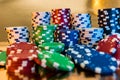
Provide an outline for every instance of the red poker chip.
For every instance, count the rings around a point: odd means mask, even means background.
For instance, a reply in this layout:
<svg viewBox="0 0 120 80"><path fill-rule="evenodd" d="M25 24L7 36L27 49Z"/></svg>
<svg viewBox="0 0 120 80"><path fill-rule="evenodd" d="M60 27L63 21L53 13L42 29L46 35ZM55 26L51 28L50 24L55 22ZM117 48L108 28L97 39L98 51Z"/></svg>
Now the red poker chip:
<svg viewBox="0 0 120 80"><path fill-rule="evenodd" d="M7 74L10 80L36 80L40 79L40 76L37 74L24 74L16 73L18 74L14 73L7 72Z"/></svg>
<svg viewBox="0 0 120 80"><path fill-rule="evenodd" d="M117 49L116 53L113 55L117 60L120 64L120 44L118 44L116 49Z"/></svg>
<svg viewBox="0 0 120 80"><path fill-rule="evenodd" d="M38 49L35 44L30 43L26 42L16 42L18 43L14 43L8 46L6 51L7 55L10 54L21 53L21 51L28 50L32 52L33 49L33 54L37 49L38 51Z"/></svg>
<svg viewBox="0 0 120 80"><path fill-rule="evenodd" d="M97 48L95 48L99 51L102 51L107 53L111 55L115 54L118 42L118 40L116 38L112 37L109 36L109 37L98 42Z"/></svg>

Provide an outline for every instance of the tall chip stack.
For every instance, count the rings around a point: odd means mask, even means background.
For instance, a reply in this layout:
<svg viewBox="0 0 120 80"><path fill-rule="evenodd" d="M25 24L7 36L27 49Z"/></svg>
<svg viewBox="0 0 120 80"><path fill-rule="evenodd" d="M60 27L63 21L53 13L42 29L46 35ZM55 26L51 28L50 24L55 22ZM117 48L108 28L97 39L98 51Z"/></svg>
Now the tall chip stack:
<svg viewBox="0 0 120 80"><path fill-rule="evenodd" d="M51 16L50 12L32 12L32 27L34 31L34 28L38 27L36 26L45 25L49 25L50 23Z"/></svg>
<svg viewBox="0 0 120 80"><path fill-rule="evenodd" d="M17 42L29 42L29 32L27 27L25 26L15 26L17 27L13 26L15 27L6 27L5 29L7 33L7 37L9 38L7 38L10 45L11 44Z"/></svg>
<svg viewBox="0 0 120 80"><path fill-rule="evenodd" d="M109 35L115 33L120 33L120 22L119 24L120 16L120 8L110 8L106 9L99 9L98 12L98 23L99 27L103 28L104 29L104 33L105 35Z"/></svg>
<svg viewBox="0 0 120 80"><path fill-rule="evenodd" d="M73 30L72 31L71 18L71 10L68 8L64 8L60 9L52 9L52 24L54 24L58 25L58 26L55 32L55 41L60 42L65 44L65 48L66 48L75 44L76 42L77 44L78 39L77 41L78 36L77 31ZM74 35L75 33L75 37Z"/></svg>
<svg viewBox="0 0 120 80"><path fill-rule="evenodd" d="M52 9L52 24L54 24L58 25L57 30L64 29L71 29L72 25L71 24L71 10L68 8L64 8L60 9Z"/></svg>
<svg viewBox="0 0 120 80"><path fill-rule="evenodd" d="M77 14L72 14L72 24L74 29L79 28L91 28L92 27L91 24L91 18L90 14L86 13L87 14L79 14L75 13Z"/></svg>

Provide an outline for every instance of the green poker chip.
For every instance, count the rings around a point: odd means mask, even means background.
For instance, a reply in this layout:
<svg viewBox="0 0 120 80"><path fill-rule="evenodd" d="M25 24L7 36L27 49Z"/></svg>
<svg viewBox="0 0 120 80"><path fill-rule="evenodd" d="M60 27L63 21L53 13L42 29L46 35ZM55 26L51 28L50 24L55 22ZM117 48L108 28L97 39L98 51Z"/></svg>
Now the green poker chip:
<svg viewBox="0 0 120 80"><path fill-rule="evenodd" d="M5 51L0 51L0 66L5 66L6 62L6 60L7 56Z"/></svg>
<svg viewBox="0 0 120 80"><path fill-rule="evenodd" d="M44 50L56 52L62 52L64 50L64 46L66 46L62 43L54 42L50 43L44 43L40 45L38 45L39 49L40 50Z"/></svg>
<svg viewBox="0 0 120 80"><path fill-rule="evenodd" d="M38 57L41 61L41 66L45 68L48 68L46 67L53 69L53 68L59 70L65 71L69 71L73 70L74 67L74 63L68 58L61 54L56 52L46 51L39 51L38 53Z"/></svg>
<svg viewBox="0 0 120 80"><path fill-rule="evenodd" d="M57 26L58 25L41 25L37 27L33 32L32 39L37 46L43 43L49 42L53 42L54 40L54 32Z"/></svg>

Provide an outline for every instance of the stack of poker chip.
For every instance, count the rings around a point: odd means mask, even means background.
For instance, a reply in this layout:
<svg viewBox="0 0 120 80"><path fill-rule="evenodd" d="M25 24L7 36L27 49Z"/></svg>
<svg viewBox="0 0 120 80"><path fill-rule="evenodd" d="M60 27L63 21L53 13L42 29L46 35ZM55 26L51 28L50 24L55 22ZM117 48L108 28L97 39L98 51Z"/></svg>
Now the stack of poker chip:
<svg viewBox="0 0 120 80"><path fill-rule="evenodd" d="M69 47L74 45L78 43L79 37L79 31L78 30L74 30L70 29L68 30L62 29L58 31L57 32L57 42L64 43L65 45L65 49L67 49Z"/></svg>
<svg viewBox="0 0 120 80"><path fill-rule="evenodd" d="M9 38L7 38L10 45L11 44L17 42L29 42L29 32L27 27L25 26L18 26L14 27L6 27L5 29L7 33L7 37Z"/></svg>
<svg viewBox="0 0 120 80"><path fill-rule="evenodd" d="M86 13L87 14L72 14L72 24L74 28L74 29L79 28L91 28L91 18L90 14Z"/></svg>
<svg viewBox="0 0 120 80"><path fill-rule="evenodd" d="M6 62L7 54L6 56L6 51L1 51L0 49L0 66L5 66Z"/></svg>
<svg viewBox="0 0 120 80"><path fill-rule="evenodd" d="M109 35L115 33L119 33L120 31L120 23L119 22L120 18L120 14L119 16L120 12L120 8L109 8L107 9L99 9L98 12L98 21L99 27L103 28L104 30L105 35Z"/></svg>
<svg viewBox="0 0 120 80"><path fill-rule="evenodd" d="M117 71L118 65L117 60L115 58L108 54L104 52L100 52L90 47L83 45L76 44L75 46L67 48L69 49L67 50L66 51L66 55L72 59L74 60L72 61L76 62L74 63L80 66L81 68L92 71L93 72L105 75L110 75L114 73L115 73L116 69Z"/></svg>
<svg viewBox="0 0 120 80"><path fill-rule="evenodd" d="M19 73L15 74L16 73L7 73L7 74L9 78L9 80L37 80L41 78L39 77L35 77L37 76L39 75L34 74L30 75L32 74L23 74Z"/></svg>
<svg viewBox="0 0 120 80"><path fill-rule="evenodd" d="M58 25L57 30L64 29L71 29L72 28L71 23L71 13L70 15L71 10L68 8L63 8L61 9L52 9L52 23Z"/></svg>
<svg viewBox="0 0 120 80"><path fill-rule="evenodd" d="M56 25L41 25L37 27L33 32L33 38L32 36L33 40L33 41L37 46L42 44L43 43L48 43L46 42L52 43L54 40L54 32L56 28Z"/></svg>
<svg viewBox="0 0 120 80"><path fill-rule="evenodd" d="M51 16L50 12L32 12L32 27L33 29L40 25L49 25L50 23Z"/></svg>
<svg viewBox="0 0 120 80"><path fill-rule="evenodd" d="M25 74L35 74L36 73L35 68L36 62L35 64L34 59L38 58L37 57L37 48L34 44L25 42L18 42L20 43L15 43L8 46L7 49L7 53L8 57L7 55L6 68L8 73L15 73L18 74L16 73Z"/></svg>
<svg viewBox="0 0 120 80"><path fill-rule="evenodd" d="M90 47L95 47L97 45L98 41L102 39L103 37L103 29L101 28L78 28L79 31L80 29L80 43L86 45Z"/></svg>

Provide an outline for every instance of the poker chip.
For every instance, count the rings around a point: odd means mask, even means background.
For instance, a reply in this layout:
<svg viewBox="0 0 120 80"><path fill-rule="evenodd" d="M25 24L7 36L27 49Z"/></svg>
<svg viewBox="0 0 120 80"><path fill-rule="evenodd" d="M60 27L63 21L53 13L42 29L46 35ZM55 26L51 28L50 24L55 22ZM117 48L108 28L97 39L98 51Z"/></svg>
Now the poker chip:
<svg viewBox="0 0 120 80"><path fill-rule="evenodd" d="M50 43L54 41L54 32L56 28L57 25L40 25L42 26L38 26L36 29L36 30L33 31L32 39L33 41L37 46L42 44L43 43L48 43L49 42Z"/></svg>
<svg viewBox="0 0 120 80"><path fill-rule="evenodd" d="M84 66L88 69L96 73L105 74L111 74L115 72L118 66L117 63L116 59L109 55L105 53L101 52L94 51L97 53L93 53L93 51L91 55L91 53L89 53L84 56L84 60L82 64L81 62L82 67L84 67Z"/></svg>
<svg viewBox="0 0 120 80"><path fill-rule="evenodd" d="M98 46L97 45L98 41L100 41L103 37L103 29L101 28L78 28L76 29L80 31L79 35L80 33L80 43L84 45L86 45L90 47Z"/></svg>
<svg viewBox="0 0 120 80"><path fill-rule="evenodd" d="M6 52L7 51L0 51L0 66L5 66L6 62L6 57L7 59Z"/></svg>
<svg viewBox="0 0 120 80"><path fill-rule="evenodd" d="M91 18L90 14L86 13L87 14L81 14L77 13L79 14L72 14L72 24L74 27L74 29L79 28L91 28Z"/></svg>
<svg viewBox="0 0 120 80"><path fill-rule="evenodd" d="M7 50L6 51L7 55L12 54L20 54L25 50L29 52L30 53L36 53L36 50L38 50L37 46L35 44L27 42L17 42L12 44L8 46L7 45Z"/></svg>
<svg viewBox="0 0 120 80"><path fill-rule="evenodd" d="M68 55L74 60L75 64L79 65L81 68L88 70L90 70L96 73L103 74L111 74L115 72L118 66L116 59L110 55L103 52L99 52L94 49L90 47L88 47L84 45L82 45L76 44L76 45L70 48L66 51L67 56Z"/></svg>
<svg viewBox="0 0 120 80"><path fill-rule="evenodd" d="M60 70L65 71L69 71L73 70L74 66L74 64L70 59L59 53L55 52L53 53L55 54L51 54L54 52L46 51L39 51L38 56L38 57L41 61L41 66L44 68L48 67L48 68Z"/></svg>
<svg viewBox="0 0 120 80"><path fill-rule="evenodd" d="M6 27L5 29L7 33L7 37L9 44L11 44L17 42L29 42L29 32L26 26L15 26L13 27Z"/></svg>
<svg viewBox="0 0 120 80"><path fill-rule="evenodd" d="M63 8L59 9L52 9L51 14L52 12L52 24L54 24L58 25L57 30L64 29L71 29L72 28L71 21L71 12L70 8Z"/></svg>
<svg viewBox="0 0 120 80"><path fill-rule="evenodd" d="M38 55L25 53L28 51L25 51L21 54L8 55L7 62L6 66L7 72L15 73L19 73L24 74L26 73L29 74L27 73L31 74L35 73L35 65L34 58L38 57L36 56Z"/></svg>
<svg viewBox="0 0 120 80"><path fill-rule="evenodd" d="M31 74L26 74L14 73L7 73L9 79L12 80L37 80L39 78L35 76L39 76L35 74L29 75Z"/></svg>
<svg viewBox="0 0 120 80"><path fill-rule="evenodd" d="M37 26L44 25L49 25L50 24L51 14L50 12L32 12L32 25L33 31Z"/></svg>
<svg viewBox="0 0 120 80"><path fill-rule="evenodd" d="M37 48L34 44L25 42L18 42L20 43L15 43L10 46L7 50L7 55L8 53L6 65L7 72L16 73L27 74L30 73L28 74L32 74L37 73L35 71L35 67L36 63L34 61L37 57Z"/></svg>
<svg viewBox="0 0 120 80"><path fill-rule="evenodd" d="M64 44L62 43L55 42L51 43L44 43L40 45L38 45L39 49L40 50L44 50L56 52L62 52L64 49Z"/></svg>
<svg viewBox="0 0 120 80"><path fill-rule="evenodd" d="M117 60L120 67L120 44L117 44L116 51L114 55L112 56L115 57Z"/></svg>
<svg viewBox="0 0 120 80"><path fill-rule="evenodd" d="M120 8L107 8L105 9L99 9L98 12L98 23L99 27L103 28L104 30L104 34L109 35L113 33L119 33L120 29L119 23L120 15L119 17L120 12Z"/></svg>
<svg viewBox="0 0 120 80"><path fill-rule="evenodd" d="M78 30L74 30L70 29L71 30L60 29L62 30L57 31L57 36L56 34L57 38L57 42L64 43L65 45L65 49L67 49L69 47L74 45L78 43L79 35L79 31Z"/></svg>
<svg viewBox="0 0 120 80"><path fill-rule="evenodd" d="M115 54L117 49L116 50L117 46L118 42L119 42L117 38L113 35L107 37L106 38L101 40L100 42L99 40L97 47L95 48L99 51L101 51L107 53L111 55Z"/></svg>

